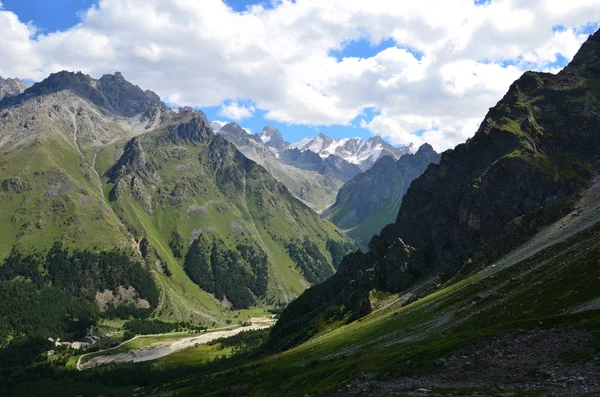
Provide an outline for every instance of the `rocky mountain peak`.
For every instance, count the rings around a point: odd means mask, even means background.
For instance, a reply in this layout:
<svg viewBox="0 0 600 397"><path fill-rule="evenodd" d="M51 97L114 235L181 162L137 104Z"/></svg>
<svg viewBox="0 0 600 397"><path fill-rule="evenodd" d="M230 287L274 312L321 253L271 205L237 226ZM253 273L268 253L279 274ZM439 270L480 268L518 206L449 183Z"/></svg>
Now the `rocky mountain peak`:
<svg viewBox="0 0 600 397"><path fill-rule="evenodd" d="M578 51L569 65L564 69L562 73L568 73L572 71L577 71L581 72L585 70L597 73L600 69L600 30L595 33L596 34L591 35Z"/></svg>
<svg viewBox="0 0 600 397"><path fill-rule="evenodd" d="M267 123L263 129L262 133L269 136L274 135L281 135L281 134L277 128L269 125Z"/></svg>
<svg viewBox="0 0 600 397"><path fill-rule="evenodd" d="M251 141L261 142L259 136L255 134L253 135L250 134L240 126L236 123L232 122L223 126L217 130L218 135L222 136L227 140L237 146L242 146L249 145ZM215 129L213 125L213 132Z"/></svg>
<svg viewBox="0 0 600 397"><path fill-rule="evenodd" d="M68 90L85 100L90 102L105 112L119 116L128 117L139 115L146 118L151 118L149 113L155 113L157 108L167 109L158 96L153 91L145 91L129 82L118 71L113 75L107 74L96 80L81 72L74 72L62 71L54 74L30 87L21 94L11 98L6 98L0 103L0 107L8 107L20 104L32 98L44 96Z"/></svg>
<svg viewBox="0 0 600 397"><path fill-rule="evenodd" d="M417 151L416 153L417 155L422 154L435 153L435 151L431 145L427 143L421 145Z"/></svg>
<svg viewBox="0 0 600 397"><path fill-rule="evenodd" d="M231 122L222 127L220 131L223 132L228 131L226 132L238 134L248 135L248 133L240 126L236 123L235 122Z"/></svg>
<svg viewBox="0 0 600 397"><path fill-rule="evenodd" d="M263 143L278 157L290 144L284 140L282 135L278 129L272 126L266 125L260 134L255 134L256 138L257 138Z"/></svg>
<svg viewBox="0 0 600 397"><path fill-rule="evenodd" d="M13 97L20 94L25 91L28 87L27 83L19 79L13 78L9 78L5 79L0 76L0 101L6 97Z"/></svg>
<svg viewBox="0 0 600 397"><path fill-rule="evenodd" d="M373 137L369 138L369 141L376 143L384 143L384 142L380 135L374 135Z"/></svg>

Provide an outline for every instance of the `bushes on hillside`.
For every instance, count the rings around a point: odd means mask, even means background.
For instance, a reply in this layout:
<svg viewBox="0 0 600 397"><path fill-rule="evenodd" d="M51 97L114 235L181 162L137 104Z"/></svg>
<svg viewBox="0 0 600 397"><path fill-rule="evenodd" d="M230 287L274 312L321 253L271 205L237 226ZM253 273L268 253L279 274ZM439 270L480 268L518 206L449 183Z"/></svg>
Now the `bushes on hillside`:
<svg viewBox="0 0 600 397"><path fill-rule="evenodd" d="M194 241L185 257L184 268L190 279L206 291L212 293L220 300L226 297L236 308L246 308L255 303L257 298L263 297L267 293L268 274L267 256L265 252L250 243L243 242L236 245L235 249L227 248L223 240L213 234L203 234Z"/></svg>
<svg viewBox="0 0 600 397"><path fill-rule="evenodd" d="M219 338L207 343L210 345L220 344L224 348L231 347L234 354L248 352L261 346L269 339L270 329L262 329L260 330L253 330L243 331L233 336L225 338Z"/></svg>
<svg viewBox="0 0 600 397"><path fill-rule="evenodd" d="M303 240L295 239L285 243L285 247L291 258L301 270L306 280L312 284L317 284L324 281L328 278L333 275L333 270L325 257L314 243L306 236Z"/></svg>
<svg viewBox="0 0 600 397"><path fill-rule="evenodd" d="M349 240L343 241L336 241L329 238L326 245L326 249L327 249L331 255L332 259L332 264L337 271L341 262L344 257L350 253L356 251L358 248L354 242Z"/></svg>

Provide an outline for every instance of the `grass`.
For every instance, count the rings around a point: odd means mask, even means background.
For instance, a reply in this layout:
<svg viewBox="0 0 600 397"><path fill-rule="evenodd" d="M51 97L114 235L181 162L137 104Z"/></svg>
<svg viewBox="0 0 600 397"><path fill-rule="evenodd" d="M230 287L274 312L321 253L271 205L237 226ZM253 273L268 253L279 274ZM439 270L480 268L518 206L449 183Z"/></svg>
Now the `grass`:
<svg viewBox="0 0 600 397"><path fill-rule="evenodd" d="M0 222L3 226L0 231L0 258L6 257L15 244L23 251L41 250L49 248L56 240L62 240L70 246L77 248L112 248L114 244L125 245L125 230L119 219L115 216L100 194L100 186L86 177L88 170L80 166L78 156L74 155L72 146L54 133L50 133L43 141L35 144L26 151L10 154L3 159L2 179L18 177L30 186L30 190L22 194L8 193L0 193L4 196L0 202ZM47 185L58 175L68 175L67 183L72 186L60 195L48 195Z"/></svg>
<svg viewBox="0 0 600 397"><path fill-rule="evenodd" d="M230 357L232 354L232 348L223 348L219 343L214 345L201 345L169 355L158 360L157 365L186 366L191 366L193 367L206 364L215 359L220 359L224 357Z"/></svg>

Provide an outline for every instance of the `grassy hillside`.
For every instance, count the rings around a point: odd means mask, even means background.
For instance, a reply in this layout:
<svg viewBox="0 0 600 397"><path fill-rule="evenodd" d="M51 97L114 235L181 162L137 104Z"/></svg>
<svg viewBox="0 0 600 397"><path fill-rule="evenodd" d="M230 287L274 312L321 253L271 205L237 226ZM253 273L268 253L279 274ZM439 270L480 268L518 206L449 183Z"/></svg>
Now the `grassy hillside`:
<svg viewBox="0 0 600 397"><path fill-rule="evenodd" d="M26 151L7 154L1 160L0 222L4 225L0 231L0 258L5 258L13 247L25 249L48 249L57 239L77 248L109 248L127 245L126 232L118 218L104 199L97 179L90 175L90 168L74 146L58 133L50 133Z"/></svg>

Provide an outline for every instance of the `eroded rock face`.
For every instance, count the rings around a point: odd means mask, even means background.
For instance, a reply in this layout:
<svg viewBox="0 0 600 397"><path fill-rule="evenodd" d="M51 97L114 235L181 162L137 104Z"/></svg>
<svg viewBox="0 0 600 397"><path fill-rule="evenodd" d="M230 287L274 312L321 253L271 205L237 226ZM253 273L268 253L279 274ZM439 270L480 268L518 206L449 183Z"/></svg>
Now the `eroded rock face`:
<svg viewBox="0 0 600 397"><path fill-rule="evenodd" d="M118 286L115 291L111 290L98 291L95 297L95 301L100 311L103 312L112 306L118 306L122 304L131 304L138 308L142 308L146 309L151 307L150 303L145 299L140 298L139 294L133 286Z"/></svg>
<svg viewBox="0 0 600 397"><path fill-rule="evenodd" d="M432 166L412 184L405 197L396 222L385 228L380 237L371 241L371 248L380 255L395 251L395 241L400 239L418 251L417 257L425 266L409 265L407 271L415 276L429 272L434 268L445 268L450 274L461 267L461 258L475 250L487 241L505 234L509 223L521 216L538 211L578 192L597 174L600 157L596 148L600 147L600 86L596 83L600 77L598 62L600 43L600 33L596 33L585 44L568 67L557 75L528 72L512 84L507 94L488 114L473 138L454 149L443 154L439 165Z"/></svg>
<svg viewBox="0 0 600 397"><path fill-rule="evenodd" d="M119 71L112 75L108 74L96 80L80 72L75 73L63 71L51 75L40 83L36 83L31 87L11 97L7 96L0 107L7 107L22 103L29 99L68 90L92 103L99 108L112 114L127 117L132 117L137 115L150 114L158 108L166 109L156 94L150 91L145 91L125 80Z"/></svg>

